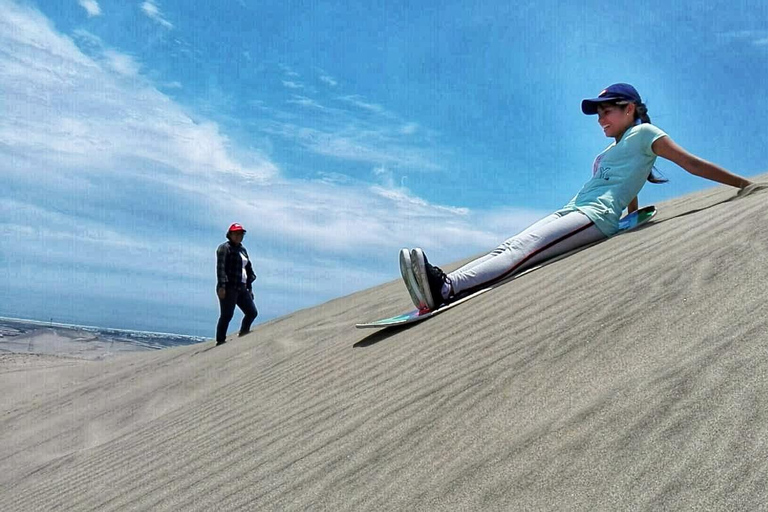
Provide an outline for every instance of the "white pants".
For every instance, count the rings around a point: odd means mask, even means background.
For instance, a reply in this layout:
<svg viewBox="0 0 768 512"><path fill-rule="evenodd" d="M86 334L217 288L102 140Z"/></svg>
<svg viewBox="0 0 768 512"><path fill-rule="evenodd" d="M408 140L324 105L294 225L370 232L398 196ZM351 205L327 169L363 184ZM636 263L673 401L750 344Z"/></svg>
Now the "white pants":
<svg viewBox="0 0 768 512"><path fill-rule="evenodd" d="M520 233L508 239L491 252L448 274L451 281L454 295L481 287L486 284L512 275L548 259L580 247L607 238L583 213L576 211L564 213L559 212L548 216L532 225Z"/></svg>

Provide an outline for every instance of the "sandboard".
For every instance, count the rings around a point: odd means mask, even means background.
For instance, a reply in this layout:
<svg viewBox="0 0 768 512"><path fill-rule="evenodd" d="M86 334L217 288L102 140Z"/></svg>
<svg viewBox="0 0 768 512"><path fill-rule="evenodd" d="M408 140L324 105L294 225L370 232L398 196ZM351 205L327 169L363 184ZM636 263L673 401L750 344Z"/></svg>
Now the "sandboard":
<svg viewBox="0 0 768 512"><path fill-rule="evenodd" d="M366 323L355 324L357 328L384 328L396 326L400 326L422 321L448 310L511 280L521 277L542 267L566 257L587 247L585 246L548 260L538 265L509 277L490 283L484 288L440 307L432 311L428 311L415 309L402 314ZM657 213L655 206L646 206L622 218L619 223L619 233L629 231L650 221Z"/></svg>

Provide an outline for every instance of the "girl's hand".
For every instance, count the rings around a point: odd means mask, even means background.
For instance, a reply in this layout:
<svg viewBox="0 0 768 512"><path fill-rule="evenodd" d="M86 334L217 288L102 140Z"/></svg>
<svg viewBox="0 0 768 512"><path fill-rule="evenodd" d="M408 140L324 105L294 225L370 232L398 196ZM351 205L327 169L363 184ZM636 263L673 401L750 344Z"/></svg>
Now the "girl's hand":
<svg viewBox="0 0 768 512"><path fill-rule="evenodd" d="M224 300L226 296L226 290L224 287L221 287L217 288L217 295L220 300Z"/></svg>
<svg viewBox="0 0 768 512"><path fill-rule="evenodd" d="M768 183L764 182L758 183L753 183L746 187L742 189L737 193L737 197L743 197L753 193L761 190L768 189Z"/></svg>

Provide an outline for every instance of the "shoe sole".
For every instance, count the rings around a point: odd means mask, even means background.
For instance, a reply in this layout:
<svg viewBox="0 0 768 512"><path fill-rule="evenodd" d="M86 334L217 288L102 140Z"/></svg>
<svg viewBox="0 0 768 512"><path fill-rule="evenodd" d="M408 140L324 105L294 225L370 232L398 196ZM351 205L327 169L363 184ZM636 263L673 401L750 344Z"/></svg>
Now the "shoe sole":
<svg viewBox="0 0 768 512"><path fill-rule="evenodd" d="M422 309L426 306L426 302L422 294L419 289L418 283L414 274L411 261L410 252L406 249L401 249L399 256L399 262L401 275L412 301L417 309Z"/></svg>
<svg viewBox="0 0 768 512"><path fill-rule="evenodd" d="M428 309L431 311L435 309L435 302L430 290L429 285L425 262L426 258L423 252L419 247L411 251L411 266L417 282L419 290L423 296Z"/></svg>

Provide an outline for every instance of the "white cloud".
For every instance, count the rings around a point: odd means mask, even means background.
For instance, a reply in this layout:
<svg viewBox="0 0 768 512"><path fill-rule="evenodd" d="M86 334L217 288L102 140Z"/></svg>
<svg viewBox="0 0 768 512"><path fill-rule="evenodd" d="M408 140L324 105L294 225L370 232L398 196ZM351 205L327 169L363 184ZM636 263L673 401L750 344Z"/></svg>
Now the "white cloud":
<svg viewBox="0 0 768 512"><path fill-rule="evenodd" d="M0 235L9 237L15 236L27 239L31 243L39 242L44 239L68 242L68 244L88 244L94 247L98 245L109 251L141 250L148 247L145 242L92 219L85 219L37 205L29 204L9 198L0 205L1 218L8 219L15 217L22 218L29 221L23 224L0 223Z"/></svg>
<svg viewBox="0 0 768 512"><path fill-rule="evenodd" d="M424 171L435 171L441 168L430 153L430 151L401 139L399 131L388 126L365 126L355 122L338 128L328 127L323 129L306 127L288 123L275 122L267 124L263 129L267 133L284 137L310 151L317 154L342 160L362 162L374 165L381 165L407 167Z"/></svg>
<svg viewBox="0 0 768 512"><path fill-rule="evenodd" d="M280 110L252 102L268 119L258 122L258 129L269 136L284 138L289 145L298 145L305 150L320 156L338 160L364 163L371 166L406 167L415 170L430 172L442 170L442 162L450 161L452 148L440 147L438 141L439 134L416 123L405 121L381 105L366 100L358 95L322 96L322 92L314 91L305 95L294 94L284 103L314 110L310 114L288 109ZM289 68L280 64L281 72L286 73ZM356 177L362 177L358 169ZM322 102L315 97L322 98Z"/></svg>
<svg viewBox="0 0 768 512"><path fill-rule="evenodd" d="M101 15L101 10L99 5L96 0L78 0L80 5L87 11L89 17L92 17Z"/></svg>
<svg viewBox="0 0 768 512"><path fill-rule="evenodd" d="M288 102L286 103L300 105L306 107L313 108L321 110L326 110L326 108L316 101L308 97L295 95L292 99L286 101Z"/></svg>
<svg viewBox="0 0 768 512"><path fill-rule="evenodd" d="M357 107L374 113L392 115L387 113L383 106L376 104L366 102L359 96L353 95L340 98L340 99L349 103Z"/></svg>
<svg viewBox="0 0 768 512"><path fill-rule="evenodd" d="M729 42L734 41L746 42L756 46L764 46L768 45L768 31L762 30L741 30L739 31L732 31L719 33L718 37L722 40Z"/></svg>
<svg viewBox="0 0 768 512"><path fill-rule="evenodd" d="M85 49L87 51L103 51L103 43L100 38L84 29L77 29L72 32L73 37L77 42L81 49Z"/></svg>
<svg viewBox="0 0 768 512"><path fill-rule="evenodd" d="M251 179L265 179L277 175L277 166L255 151L236 158L230 142L215 123L193 121L185 111L151 85L142 80L123 81L124 77L137 78L140 67L132 57L110 49L104 50L93 59L83 54L68 38L56 35L47 21L35 12L11 4L0 17L0 42L15 48L13 58L3 56L2 96L15 99L4 103L4 114L0 120L0 139L11 151L32 154L37 158L49 157L55 164L51 169L74 166L112 172L115 165L129 157L174 169L183 174L234 174ZM99 40L91 36L94 47Z"/></svg>
<svg viewBox="0 0 768 512"><path fill-rule="evenodd" d="M111 50L106 50L103 54L110 68L123 76L135 78L140 75L140 66L131 56Z"/></svg>
<svg viewBox="0 0 768 512"><path fill-rule="evenodd" d="M151 19L155 21L165 27L165 28L172 29L173 25L164 18L155 0L146 0L141 4L141 8L144 13Z"/></svg>
<svg viewBox="0 0 768 512"><path fill-rule="evenodd" d="M290 66L284 64L280 64L278 65L284 74L289 77L299 77L300 75L299 73L294 71Z"/></svg>
<svg viewBox="0 0 768 512"><path fill-rule="evenodd" d="M324 74L320 76L320 80L326 84L332 87L334 87L338 85L337 81L332 77Z"/></svg>
<svg viewBox="0 0 768 512"><path fill-rule="evenodd" d="M395 188L395 182L393 173L388 168L381 166L383 167L377 167L373 169L373 174L379 181L383 183L385 187L390 188L390 189Z"/></svg>
<svg viewBox="0 0 768 512"><path fill-rule="evenodd" d="M294 89L302 89L304 86L296 82L292 81L282 80L283 85L287 88Z"/></svg>

